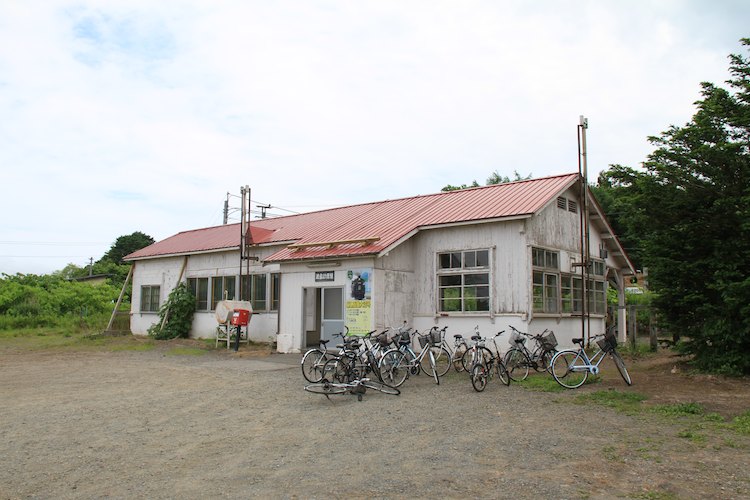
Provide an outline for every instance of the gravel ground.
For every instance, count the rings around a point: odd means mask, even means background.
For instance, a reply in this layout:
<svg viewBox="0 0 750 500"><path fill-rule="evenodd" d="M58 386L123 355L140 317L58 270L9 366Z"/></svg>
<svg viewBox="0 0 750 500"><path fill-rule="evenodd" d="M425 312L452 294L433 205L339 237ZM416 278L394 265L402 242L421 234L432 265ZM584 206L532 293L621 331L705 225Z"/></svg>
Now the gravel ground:
<svg viewBox="0 0 750 500"><path fill-rule="evenodd" d="M40 353L1 354L0 363L0 498L437 498L731 498L750 497L749 438L735 433L704 431L704 441L676 437L688 424L643 413L628 415L606 408L576 404L576 396L591 388L561 393L542 393L492 380L483 394L474 392L465 373L449 375L439 387L422 375L407 380L400 397L368 392L361 403L349 395L330 400L304 391L297 355L276 355L254 358L214 352L204 356L170 356L158 350L149 352ZM648 381L631 367L636 385Z"/></svg>

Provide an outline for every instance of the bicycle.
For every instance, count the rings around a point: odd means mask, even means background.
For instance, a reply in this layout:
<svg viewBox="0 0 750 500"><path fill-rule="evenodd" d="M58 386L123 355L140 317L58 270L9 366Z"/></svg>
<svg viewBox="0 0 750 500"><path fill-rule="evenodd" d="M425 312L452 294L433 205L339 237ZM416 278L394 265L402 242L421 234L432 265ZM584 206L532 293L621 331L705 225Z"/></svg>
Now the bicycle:
<svg viewBox="0 0 750 500"><path fill-rule="evenodd" d="M505 354L504 361L511 378L515 381L520 381L525 380L528 376L531 367L536 371L548 371L551 365L551 361L557 351L556 347L558 344L553 331L546 329L540 334L534 335L522 332L511 326L512 333L508 343L512 346ZM525 345L528 338L532 339L537 342L535 349L531 352Z"/></svg>
<svg viewBox="0 0 750 500"><path fill-rule="evenodd" d="M325 395L329 401L331 395L350 393L357 396L358 401L362 401L363 396L368 388L379 391L385 394L394 395L400 395L400 390L382 382L372 380L369 378L361 376L361 372L357 372L352 364L340 365L345 367L344 372L337 375L342 379L338 381L330 381L324 378L318 383L312 383L304 386L304 390L313 393Z"/></svg>
<svg viewBox="0 0 750 500"><path fill-rule="evenodd" d="M436 351L436 360L439 370L439 376L444 376L452 365L456 372L460 372L464 370L462 362L463 355L468 349L468 345L464 337L459 334L454 334L454 342L451 349L445 339L445 333L448 327L447 325L439 330L441 340L439 344L435 344L435 347L440 347L440 352ZM442 358L447 352L449 362L447 368L443 368L443 363ZM429 333L436 338L438 327L434 325Z"/></svg>
<svg viewBox="0 0 750 500"><path fill-rule="evenodd" d="M461 363L462 369L470 374L473 367L476 362L479 355L477 353L481 351L481 356L484 362L489 362L493 355L491 351L484 346L484 341L479 332L478 324L474 330L474 335L469 338L473 343L470 347L467 342L467 349L462 356Z"/></svg>
<svg viewBox="0 0 750 500"><path fill-rule="evenodd" d="M597 339L598 350L593 356L589 357L583 345L584 338L572 338L573 343L580 346L576 349L569 349L560 351L552 358L552 374L555 380L563 387L572 389L577 388L585 383L589 374L595 375L599 374L599 365L607 355L611 356L620 374L627 385L632 385L632 381L622 358L616 349L617 345L617 340L614 334L609 332L592 337L592 340Z"/></svg>
<svg viewBox="0 0 750 500"><path fill-rule="evenodd" d="M490 356L489 360L485 360L485 355L480 356L475 355L470 374L471 383L475 391L482 392L485 388L489 380L493 377L493 373L496 373L501 382L505 385L509 387L511 379L500 354L500 351L495 339L505 332L500 330L492 339L495 346L496 354L490 352ZM484 353L485 349L489 351L483 344L485 339L478 338L477 343L478 349L475 351L477 355L480 350Z"/></svg>
<svg viewBox="0 0 750 500"><path fill-rule="evenodd" d="M344 343L336 346L342 350L338 355L326 361L322 369L323 377L334 382L345 382L354 374L355 378L362 378L371 373L375 375L379 381L383 381L380 369L378 365L378 358L375 353L379 351L379 343L375 344L369 341L374 330L361 337L344 338Z"/></svg>
<svg viewBox="0 0 750 500"><path fill-rule="evenodd" d="M391 349L385 353L379 364L380 371L384 381L395 387L402 385L410 374L417 374L422 370L434 379L439 386L441 376L445 374L450 367L450 355L446 349L440 345L442 341L440 330L434 328L429 332L423 335L416 331L414 333L418 338L422 349L417 355L411 347L411 334L407 340L402 337L398 342L399 347Z"/></svg>
<svg viewBox="0 0 750 500"><path fill-rule="evenodd" d="M319 339L319 347L314 347L305 352L301 360L301 368L303 376L307 381L313 383L320 382L323 377L323 367L328 360L335 355L329 352L326 345L331 339ZM333 334L339 336L343 339L348 335L348 328L345 325L346 333Z"/></svg>

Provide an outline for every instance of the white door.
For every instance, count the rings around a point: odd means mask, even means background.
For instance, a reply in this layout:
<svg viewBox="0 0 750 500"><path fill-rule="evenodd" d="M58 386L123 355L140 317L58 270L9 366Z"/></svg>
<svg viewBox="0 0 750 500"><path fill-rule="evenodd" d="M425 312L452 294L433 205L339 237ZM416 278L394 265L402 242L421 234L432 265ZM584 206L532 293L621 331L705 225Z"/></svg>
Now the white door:
<svg viewBox="0 0 750 500"><path fill-rule="evenodd" d="M340 337L334 337L335 334L344 333L344 297L343 288L323 288L321 300L321 339L337 339L329 344L331 347L340 341Z"/></svg>

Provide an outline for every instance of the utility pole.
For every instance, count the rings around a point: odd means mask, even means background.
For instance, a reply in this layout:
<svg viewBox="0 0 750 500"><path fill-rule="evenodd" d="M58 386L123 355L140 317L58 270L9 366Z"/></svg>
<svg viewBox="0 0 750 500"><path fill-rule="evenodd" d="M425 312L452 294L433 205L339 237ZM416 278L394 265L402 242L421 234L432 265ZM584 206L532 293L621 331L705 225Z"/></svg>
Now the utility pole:
<svg viewBox="0 0 750 500"><path fill-rule="evenodd" d="M580 201L581 209L580 219L581 225L581 267L582 289L582 311L581 322L582 336L588 345L590 338L590 318L589 279L591 262L590 257L590 240L588 190L587 165L587 155L586 132L588 125L588 120L582 114L579 119L578 132L579 164L580 189L581 197Z"/></svg>
<svg viewBox="0 0 750 500"><path fill-rule="evenodd" d="M271 204L266 204L268 205L256 205L256 207L261 209L261 219L265 219L267 216L266 210L270 209L272 208Z"/></svg>
<svg viewBox="0 0 750 500"><path fill-rule="evenodd" d="M223 216L223 225L227 225L228 223L229 203L229 198L230 194L228 191L227 194L226 199L224 203Z"/></svg>

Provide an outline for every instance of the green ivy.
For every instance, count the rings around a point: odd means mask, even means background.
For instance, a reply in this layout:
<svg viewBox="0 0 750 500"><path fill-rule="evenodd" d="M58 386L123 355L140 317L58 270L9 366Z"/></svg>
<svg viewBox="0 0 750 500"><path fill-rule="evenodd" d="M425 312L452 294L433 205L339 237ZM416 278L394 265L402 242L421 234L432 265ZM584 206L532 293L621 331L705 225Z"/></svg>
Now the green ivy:
<svg viewBox="0 0 750 500"><path fill-rule="evenodd" d="M161 307L159 313L159 321L150 327L148 331L148 335L158 340L163 340L177 338L187 338L192 324L193 315L195 310L195 298L185 283L180 283L170 294L167 300ZM166 324L161 328L165 316L167 316Z"/></svg>

